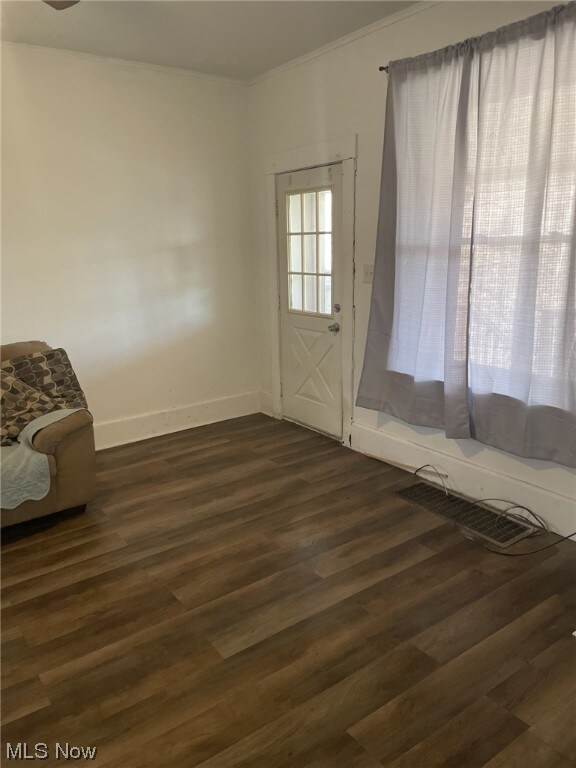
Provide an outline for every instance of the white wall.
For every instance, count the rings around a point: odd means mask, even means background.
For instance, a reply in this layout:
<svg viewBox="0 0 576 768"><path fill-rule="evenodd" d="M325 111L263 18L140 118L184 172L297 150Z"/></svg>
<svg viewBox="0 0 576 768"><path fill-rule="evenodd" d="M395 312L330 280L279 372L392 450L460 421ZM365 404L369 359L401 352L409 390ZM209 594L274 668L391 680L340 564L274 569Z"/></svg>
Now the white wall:
<svg viewBox="0 0 576 768"><path fill-rule="evenodd" d="M276 255L268 248L265 215L266 206L265 159L267 155L342 136L358 134L358 160L356 214L356 275L362 272L358 265L373 263L374 256L385 109L386 75L378 72L378 65L451 44L547 9L554 3L530 2L448 2L410 11L395 21L349 42L272 73L251 87L253 174L255 214L259 221L256 241L260 258L262 389L268 394L263 401L270 402L272 383L272 348L278 341L271 337L268 324L274 298L270 282L270 266ZM430 462L448 474L449 486L476 497L503 496L531 506L565 534L576 530L574 498L576 473L553 463L523 460L469 440L449 441L437 430L414 427L388 416L356 407L352 429L352 444L356 449L415 466ZM369 309L371 286L358 281L355 286L356 323L355 360L355 388L361 371Z"/></svg>
<svg viewBox="0 0 576 768"><path fill-rule="evenodd" d="M404 16L269 75L251 87L162 69L20 46L4 46L2 82L3 131L2 342L39 338L68 349L95 416L100 447L256 411L271 400L273 339L269 326L274 296L269 277L275 254L268 248L265 213L267 206L264 166L266 155L356 133L359 139L356 217L356 264L372 263L374 255L387 76L379 73L377 65L453 43L543 10L553 2L450 3L409 10ZM506 496L530 505L566 534L576 529L574 508L575 472L549 463L522 460L471 441L449 441L439 431L414 427L364 409L355 409L351 436L356 449L412 465L430 462L449 474L450 486L476 496ZM359 281L355 287L357 322L354 354L357 385L362 362L371 288Z"/></svg>
<svg viewBox="0 0 576 768"><path fill-rule="evenodd" d="M167 70L24 46L4 46L2 92L3 151L2 342L41 338L68 351L95 418L98 445L105 446L259 410L259 375L254 337L257 321L247 182L249 176L247 90L244 85Z"/></svg>

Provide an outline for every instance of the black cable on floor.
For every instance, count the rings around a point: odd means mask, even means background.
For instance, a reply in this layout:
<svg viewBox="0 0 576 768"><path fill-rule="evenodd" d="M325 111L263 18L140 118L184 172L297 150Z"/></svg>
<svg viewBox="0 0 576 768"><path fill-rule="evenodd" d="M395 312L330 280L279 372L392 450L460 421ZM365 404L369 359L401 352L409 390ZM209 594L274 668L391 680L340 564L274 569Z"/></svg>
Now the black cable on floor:
<svg viewBox="0 0 576 768"><path fill-rule="evenodd" d="M517 556L526 556L540 552L555 546L561 542L571 538L571 537L576 536L576 531L566 536L562 537L548 545L532 550L525 552L518 552L514 553L496 550L486 545L476 537L467 534L460 528L462 534L465 538L478 544L488 551L492 552L499 555L512 557Z"/></svg>

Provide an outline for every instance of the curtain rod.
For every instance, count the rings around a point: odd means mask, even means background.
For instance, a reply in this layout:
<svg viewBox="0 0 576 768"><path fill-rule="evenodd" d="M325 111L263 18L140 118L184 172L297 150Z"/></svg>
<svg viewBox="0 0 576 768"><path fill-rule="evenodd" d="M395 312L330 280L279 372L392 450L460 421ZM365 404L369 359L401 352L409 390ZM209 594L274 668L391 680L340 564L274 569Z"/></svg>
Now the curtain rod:
<svg viewBox="0 0 576 768"><path fill-rule="evenodd" d="M380 66L379 69L380 72L384 71L385 72L388 74L388 65L384 66Z"/></svg>

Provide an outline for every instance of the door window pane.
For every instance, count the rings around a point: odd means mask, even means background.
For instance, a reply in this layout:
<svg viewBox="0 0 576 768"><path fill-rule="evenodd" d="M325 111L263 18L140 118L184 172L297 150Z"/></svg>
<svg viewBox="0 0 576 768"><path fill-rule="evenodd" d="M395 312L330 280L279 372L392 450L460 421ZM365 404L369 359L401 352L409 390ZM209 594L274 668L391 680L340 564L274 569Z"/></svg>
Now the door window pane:
<svg viewBox="0 0 576 768"><path fill-rule="evenodd" d="M319 273L331 274L332 268L332 238L331 234L320 234L318 238L318 246L319 250L318 254L319 262Z"/></svg>
<svg viewBox="0 0 576 768"><path fill-rule="evenodd" d="M319 231L330 232L332 229L332 190L323 190L318 193L319 201L318 200L319 214Z"/></svg>
<svg viewBox="0 0 576 768"><path fill-rule="evenodd" d="M288 208L289 232L301 232L301 197L300 193L295 195L289 195L288 198L289 203Z"/></svg>
<svg viewBox="0 0 576 768"><path fill-rule="evenodd" d="M304 243L304 272L309 272L316 273L316 235L303 235Z"/></svg>
<svg viewBox="0 0 576 768"><path fill-rule="evenodd" d="M316 229L316 192L302 194L304 227L303 231L308 232L314 232Z"/></svg>
<svg viewBox="0 0 576 768"><path fill-rule="evenodd" d="M289 259L289 272L302 272L302 239L300 235L293 235L288 237Z"/></svg>
<svg viewBox="0 0 576 768"><path fill-rule="evenodd" d="M295 275L289 275L289 303L290 309L301 310L303 309L302 300L302 276L299 274Z"/></svg>
<svg viewBox="0 0 576 768"><path fill-rule="evenodd" d="M317 312L317 277L314 275L304 275L304 310L308 312Z"/></svg>

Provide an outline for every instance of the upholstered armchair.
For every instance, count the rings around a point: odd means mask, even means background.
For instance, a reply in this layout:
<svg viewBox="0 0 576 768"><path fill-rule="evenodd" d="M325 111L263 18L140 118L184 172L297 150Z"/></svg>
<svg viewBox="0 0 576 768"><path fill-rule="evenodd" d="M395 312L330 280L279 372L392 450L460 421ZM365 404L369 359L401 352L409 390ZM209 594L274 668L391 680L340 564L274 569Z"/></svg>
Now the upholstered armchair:
<svg viewBox="0 0 576 768"><path fill-rule="evenodd" d="M1 526L4 527L61 511L84 506L94 498L95 490L95 451L92 415L86 410L80 410L65 418L49 425L37 432L32 440L35 451L47 454L50 472L50 490L43 499L26 501L13 509L2 509L0 514ZM34 352L41 352L52 348L44 342L38 341L30 341L0 346L0 361L4 361Z"/></svg>

